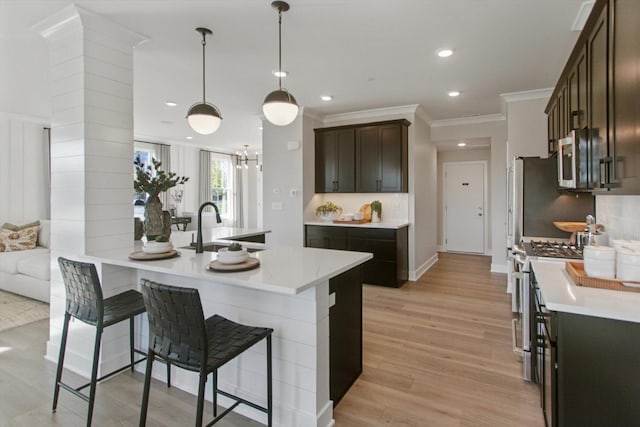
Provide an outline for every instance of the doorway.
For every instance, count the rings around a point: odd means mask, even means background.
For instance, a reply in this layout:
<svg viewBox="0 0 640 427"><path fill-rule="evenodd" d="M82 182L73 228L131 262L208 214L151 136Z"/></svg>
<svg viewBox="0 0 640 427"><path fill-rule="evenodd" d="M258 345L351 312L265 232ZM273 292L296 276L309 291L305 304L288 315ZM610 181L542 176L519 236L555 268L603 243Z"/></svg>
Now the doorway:
<svg viewBox="0 0 640 427"><path fill-rule="evenodd" d="M443 164L444 198L443 213L444 247L447 251L484 254L486 250L487 226L487 217L486 213L487 201L487 161L469 161L467 162L452 162Z"/></svg>

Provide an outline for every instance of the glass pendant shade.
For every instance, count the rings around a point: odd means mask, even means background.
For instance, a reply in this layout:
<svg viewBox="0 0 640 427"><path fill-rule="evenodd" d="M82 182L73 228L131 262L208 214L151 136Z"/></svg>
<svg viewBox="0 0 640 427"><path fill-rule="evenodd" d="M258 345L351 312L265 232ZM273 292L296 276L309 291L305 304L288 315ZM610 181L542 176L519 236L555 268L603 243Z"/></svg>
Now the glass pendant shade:
<svg viewBox="0 0 640 427"><path fill-rule="evenodd" d="M220 126L222 118L220 112L214 105L207 103L199 103L193 105L189 110L187 116L188 123L194 131L200 134L207 135L214 133Z"/></svg>
<svg viewBox="0 0 640 427"><path fill-rule="evenodd" d="M277 126L286 126L293 122L297 116L299 108L294 96L284 89L278 89L268 94L263 103L263 112L268 121Z"/></svg>

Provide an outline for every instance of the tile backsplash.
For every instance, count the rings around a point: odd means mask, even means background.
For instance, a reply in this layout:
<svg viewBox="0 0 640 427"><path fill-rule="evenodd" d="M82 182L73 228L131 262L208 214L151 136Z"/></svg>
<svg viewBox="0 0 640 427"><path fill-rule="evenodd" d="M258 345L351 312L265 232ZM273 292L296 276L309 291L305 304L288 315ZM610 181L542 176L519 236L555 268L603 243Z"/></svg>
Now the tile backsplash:
<svg viewBox="0 0 640 427"><path fill-rule="evenodd" d="M640 196L596 196L596 216L597 222L604 225L610 241L614 239L623 239L640 240Z"/></svg>

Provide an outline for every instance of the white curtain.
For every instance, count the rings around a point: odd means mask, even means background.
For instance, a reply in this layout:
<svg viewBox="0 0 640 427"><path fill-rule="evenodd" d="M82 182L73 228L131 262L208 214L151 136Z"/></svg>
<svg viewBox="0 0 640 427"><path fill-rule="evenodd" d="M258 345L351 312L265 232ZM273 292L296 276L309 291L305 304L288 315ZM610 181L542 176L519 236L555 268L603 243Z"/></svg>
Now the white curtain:
<svg viewBox="0 0 640 427"><path fill-rule="evenodd" d="M212 200L211 183L211 152L205 150L201 150L199 158L199 205L205 202Z"/></svg>
<svg viewBox="0 0 640 427"><path fill-rule="evenodd" d="M156 159L162 163L162 169L167 173L171 172L170 151L170 146L162 144L154 144ZM169 193L171 189L160 194L160 199L164 208L164 209L168 209L171 198Z"/></svg>
<svg viewBox="0 0 640 427"><path fill-rule="evenodd" d="M243 210L244 206L243 199L243 177L245 174L245 168L238 168L238 159L239 158L235 157L236 160L234 169L235 173L234 186L234 226L240 228L244 227L244 214Z"/></svg>

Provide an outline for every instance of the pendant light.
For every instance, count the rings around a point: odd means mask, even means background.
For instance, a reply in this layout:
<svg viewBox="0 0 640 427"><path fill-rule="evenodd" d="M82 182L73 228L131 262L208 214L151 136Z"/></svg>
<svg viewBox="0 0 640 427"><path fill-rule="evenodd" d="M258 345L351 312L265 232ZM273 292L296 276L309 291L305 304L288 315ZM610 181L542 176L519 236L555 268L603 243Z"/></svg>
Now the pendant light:
<svg viewBox="0 0 640 427"><path fill-rule="evenodd" d="M205 58L206 36L212 34L211 30L199 27L195 30L202 35L202 54L203 58L202 69L202 74L203 98L202 103L193 104L188 110L187 119L189 124L194 131L200 134L207 135L214 133L219 127L221 123L222 117L217 107L212 104L206 102L205 97Z"/></svg>
<svg viewBox="0 0 640 427"><path fill-rule="evenodd" d="M283 1L273 1L271 5L278 10L279 36L279 51L278 80L279 88L267 95L263 103L263 112L268 121L277 126L284 126L293 122L297 115L299 108L293 95L283 88L281 83L282 77L282 56L281 37L282 13L290 9L289 4Z"/></svg>

